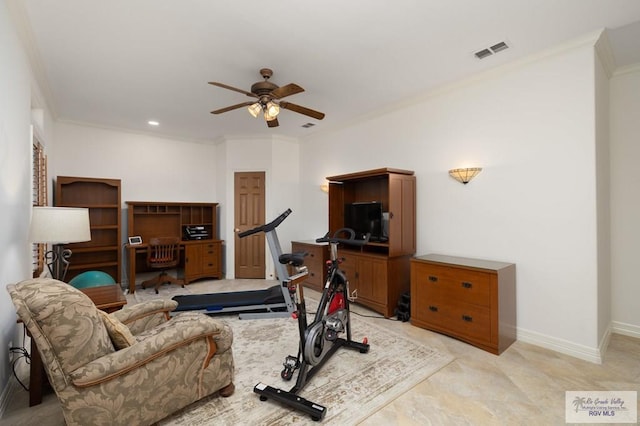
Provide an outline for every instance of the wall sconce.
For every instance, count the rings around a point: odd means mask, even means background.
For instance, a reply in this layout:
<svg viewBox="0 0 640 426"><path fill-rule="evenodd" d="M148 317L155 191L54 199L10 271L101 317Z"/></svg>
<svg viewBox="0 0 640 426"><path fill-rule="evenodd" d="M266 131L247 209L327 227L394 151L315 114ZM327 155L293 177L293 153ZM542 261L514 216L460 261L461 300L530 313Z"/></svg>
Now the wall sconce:
<svg viewBox="0 0 640 426"><path fill-rule="evenodd" d="M322 192L328 193L329 191L329 184L326 180L324 183L320 185L320 188Z"/></svg>
<svg viewBox="0 0 640 426"><path fill-rule="evenodd" d="M53 243L53 249L45 254L47 265L51 274L52 278L64 281L72 253L70 249L64 248L64 244L78 242L91 241L89 212L88 208L41 207L33 207L32 216L29 233L29 240L34 243Z"/></svg>
<svg viewBox="0 0 640 426"><path fill-rule="evenodd" d="M482 168L475 167L477 168L463 168L453 169L449 170L449 174L451 177L464 184L466 184L469 182L477 175L482 171Z"/></svg>

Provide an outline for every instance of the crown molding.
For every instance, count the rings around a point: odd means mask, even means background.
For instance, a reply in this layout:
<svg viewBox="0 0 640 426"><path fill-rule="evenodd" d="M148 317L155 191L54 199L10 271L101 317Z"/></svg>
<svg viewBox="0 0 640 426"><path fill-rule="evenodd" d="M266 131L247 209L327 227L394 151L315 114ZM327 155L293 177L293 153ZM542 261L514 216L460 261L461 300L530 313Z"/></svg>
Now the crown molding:
<svg viewBox="0 0 640 426"><path fill-rule="evenodd" d="M640 63L636 63L638 64L627 65L629 66L621 67L616 69L613 75L615 77L628 74L640 73Z"/></svg>
<svg viewBox="0 0 640 426"><path fill-rule="evenodd" d="M125 128L74 120L62 119L58 119L56 123L63 124L74 125L74 126L94 128L103 130L129 134L139 135L178 142L200 144L210 145L215 143L215 141L208 139L203 139L179 137L172 135L166 134L156 131L152 132L152 131L137 130L129 128Z"/></svg>
<svg viewBox="0 0 640 426"><path fill-rule="evenodd" d="M615 58L611 44L609 40L608 33L606 29L602 29L600 36L596 41L594 46L596 55L599 59L609 79L613 76L616 70L616 65Z"/></svg>
<svg viewBox="0 0 640 426"><path fill-rule="evenodd" d="M334 126L326 127L312 134L299 138L303 140L311 140L318 136L330 134L357 124L380 118L388 114L418 105L426 101L487 80L496 78L501 75L526 66L544 59L568 52L576 49L595 45L604 31L600 29L558 45L540 51L498 66L471 75L456 81L432 88L411 98L403 100L385 107Z"/></svg>

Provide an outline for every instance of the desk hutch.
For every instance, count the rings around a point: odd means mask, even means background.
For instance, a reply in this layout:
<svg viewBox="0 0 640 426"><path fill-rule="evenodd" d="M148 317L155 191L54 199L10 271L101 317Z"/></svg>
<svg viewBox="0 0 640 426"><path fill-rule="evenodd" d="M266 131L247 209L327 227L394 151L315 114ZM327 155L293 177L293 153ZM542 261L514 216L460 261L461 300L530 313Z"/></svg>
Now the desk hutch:
<svg viewBox="0 0 640 426"><path fill-rule="evenodd" d="M141 236L143 243L138 245L127 245L129 290L131 294L135 292L135 276L137 271L142 271L146 269L145 255L148 241L154 237L181 237L184 263L184 278L185 285L199 278L222 278L222 241L218 239L217 208L217 203L142 202L136 201L127 201L128 211L128 236ZM190 239L187 231L187 227L197 227L200 231L197 239Z"/></svg>
<svg viewBox="0 0 640 426"><path fill-rule="evenodd" d="M381 202L384 211L388 217L386 242L371 242L359 248L341 245L338 249L338 255L346 260L340 265L348 277L352 294L358 296L356 301L388 317L392 316L402 293L408 292L410 288L410 260L416 249L416 209L415 205L416 193L416 180L413 171L385 168L329 177L329 230L331 234L345 226L345 206L350 203Z"/></svg>

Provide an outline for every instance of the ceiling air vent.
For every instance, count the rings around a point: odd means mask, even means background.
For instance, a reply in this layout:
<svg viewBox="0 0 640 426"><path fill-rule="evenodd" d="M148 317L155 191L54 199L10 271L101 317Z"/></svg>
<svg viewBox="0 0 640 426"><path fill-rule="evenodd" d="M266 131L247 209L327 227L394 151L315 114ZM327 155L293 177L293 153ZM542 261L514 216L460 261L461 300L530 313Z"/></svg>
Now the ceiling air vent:
<svg viewBox="0 0 640 426"><path fill-rule="evenodd" d="M501 51L508 49L509 47L506 42L502 41L493 45L489 47L478 51L473 54L479 59L483 59Z"/></svg>
<svg viewBox="0 0 640 426"><path fill-rule="evenodd" d="M309 122L305 124L300 127L306 128L309 128L315 125L316 124L312 123Z"/></svg>

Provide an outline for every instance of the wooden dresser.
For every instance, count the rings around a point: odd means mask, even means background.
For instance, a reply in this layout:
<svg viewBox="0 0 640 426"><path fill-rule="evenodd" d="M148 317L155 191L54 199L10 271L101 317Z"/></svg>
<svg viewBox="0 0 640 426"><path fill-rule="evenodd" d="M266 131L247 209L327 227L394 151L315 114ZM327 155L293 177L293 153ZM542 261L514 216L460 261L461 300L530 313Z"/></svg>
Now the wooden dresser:
<svg viewBox="0 0 640 426"><path fill-rule="evenodd" d="M412 258L411 263L411 323L416 326L442 333L466 342L495 354L500 354L516 340L516 273L514 264L433 254Z"/></svg>
<svg viewBox="0 0 640 426"><path fill-rule="evenodd" d="M327 267L326 263L329 258L329 251L327 243L317 243L314 241L291 241L292 253L303 252L307 253L304 264L308 269L308 276L304 283L308 287L317 291L322 292L327 276Z"/></svg>

